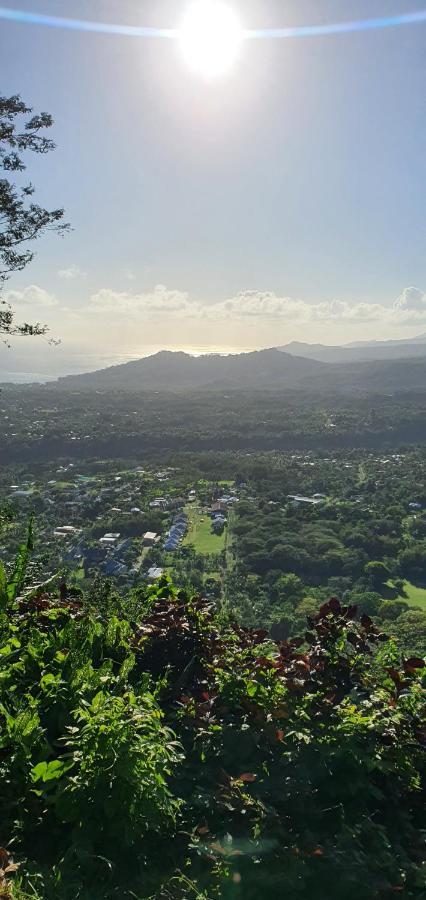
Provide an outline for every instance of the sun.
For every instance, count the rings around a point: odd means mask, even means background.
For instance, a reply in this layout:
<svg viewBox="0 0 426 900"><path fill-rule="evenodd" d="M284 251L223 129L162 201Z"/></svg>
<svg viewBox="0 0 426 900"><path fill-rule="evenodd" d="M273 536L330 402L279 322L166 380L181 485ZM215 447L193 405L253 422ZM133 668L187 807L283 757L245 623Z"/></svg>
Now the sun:
<svg viewBox="0 0 426 900"><path fill-rule="evenodd" d="M230 70L237 58L243 37L243 31L235 13L228 5L218 0L197 0L189 6L179 30L179 43L181 51L188 65L199 74L208 79L223 75Z"/></svg>

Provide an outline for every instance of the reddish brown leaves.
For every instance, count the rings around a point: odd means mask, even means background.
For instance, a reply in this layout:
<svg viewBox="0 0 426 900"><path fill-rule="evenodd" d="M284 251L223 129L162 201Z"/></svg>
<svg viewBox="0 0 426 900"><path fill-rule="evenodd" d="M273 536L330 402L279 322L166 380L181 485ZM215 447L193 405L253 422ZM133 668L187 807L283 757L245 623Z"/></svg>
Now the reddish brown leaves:
<svg viewBox="0 0 426 900"><path fill-rule="evenodd" d="M14 863L12 858L5 848L0 847L0 900L8 900L13 896L10 892L9 877L15 873L18 869L18 865Z"/></svg>
<svg viewBox="0 0 426 900"><path fill-rule="evenodd" d="M414 673L418 669L425 668L425 659L418 657L412 657L404 662L404 671L410 674Z"/></svg>

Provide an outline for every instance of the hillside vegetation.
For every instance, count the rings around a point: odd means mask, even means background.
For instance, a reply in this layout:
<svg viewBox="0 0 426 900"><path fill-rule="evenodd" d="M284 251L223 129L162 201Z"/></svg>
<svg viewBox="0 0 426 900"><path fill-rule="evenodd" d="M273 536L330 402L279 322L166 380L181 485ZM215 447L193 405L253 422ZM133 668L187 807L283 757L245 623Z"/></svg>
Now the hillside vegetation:
<svg viewBox="0 0 426 900"><path fill-rule="evenodd" d="M151 356L90 373L63 377L58 380L57 387L61 389L87 391L99 390L148 391L228 390L301 390L313 397L323 392L350 394L424 390L426 371L426 355L416 358L388 358L357 361L349 354L345 364L300 356L273 348L257 351L225 356L214 354L195 357L183 352L161 351Z"/></svg>

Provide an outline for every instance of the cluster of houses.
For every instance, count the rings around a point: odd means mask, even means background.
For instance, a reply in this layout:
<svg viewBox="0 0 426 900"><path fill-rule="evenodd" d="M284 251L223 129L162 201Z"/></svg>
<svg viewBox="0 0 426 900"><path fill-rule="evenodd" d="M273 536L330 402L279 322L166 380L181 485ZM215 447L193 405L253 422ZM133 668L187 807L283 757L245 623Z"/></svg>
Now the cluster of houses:
<svg viewBox="0 0 426 900"><path fill-rule="evenodd" d="M174 519L163 546L167 552L174 552L178 547L187 531L188 525L188 519L185 512L182 511L175 515Z"/></svg>
<svg viewBox="0 0 426 900"><path fill-rule="evenodd" d="M186 506L197 503L197 492L194 487L182 492L184 496L174 496L168 489L168 482L174 469L167 468L149 474L149 482L156 478L158 495L150 490L148 503L140 487L140 477L147 475L146 470L139 466L131 472L86 474L71 463L57 466L37 482L31 474L23 482L8 485L11 498L20 499L24 510L29 501L38 503L38 508L44 515L41 533L46 548L50 548L55 566L59 558L77 568L84 568L85 574L94 567L107 576L131 577L140 573L145 555L140 544L142 530L133 529L132 537L127 538L127 522L120 528L120 517L143 514L147 508L168 514L169 530L164 533L160 524L162 517L152 517L159 532L147 531L142 536L143 548L161 547L168 554L178 550L188 531L188 518ZM212 531L220 533L226 525L229 508L239 500L230 487L227 492L213 501L203 512L210 514ZM109 520L111 531L85 534L87 521L92 523L99 525ZM147 578L158 578L162 573L159 564L154 564L155 554ZM90 508L90 519L86 514L86 508Z"/></svg>

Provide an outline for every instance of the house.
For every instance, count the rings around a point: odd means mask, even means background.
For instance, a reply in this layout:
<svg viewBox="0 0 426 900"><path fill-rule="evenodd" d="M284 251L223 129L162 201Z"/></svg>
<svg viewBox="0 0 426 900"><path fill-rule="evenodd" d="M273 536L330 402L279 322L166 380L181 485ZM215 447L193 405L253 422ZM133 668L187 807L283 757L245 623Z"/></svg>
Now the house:
<svg viewBox="0 0 426 900"><path fill-rule="evenodd" d="M185 506L186 500L184 497L178 497L176 498L171 498L168 502L168 508L173 509Z"/></svg>
<svg viewBox="0 0 426 900"><path fill-rule="evenodd" d="M181 524L187 527L187 516L183 513L178 514L180 515L175 516L173 520L173 524Z"/></svg>
<svg viewBox="0 0 426 900"><path fill-rule="evenodd" d="M85 564L89 566L94 565L101 563L105 557L105 549L103 546L100 548L87 548L84 553Z"/></svg>
<svg viewBox="0 0 426 900"><path fill-rule="evenodd" d="M153 566L148 570L147 576L149 580L154 580L161 577L163 574L163 570L161 567Z"/></svg>
<svg viewBox="0 0 426 900"><path fill-rule="evenodd" d="M117 561L113 560L108 560L103 566L103 570L105 575L110 576L116 576L123 575L127 574L127 567L123 564Z"/></svg>
<svg viewBox="0 0 426 900"><path fill-rule="evenodd" d="M212 529L214 532L219 531L221 532L227 523L226 517L222 516L215 516L212 522Z"/></svg>
<svg viewBox="0 0 426 900"><path fill-rule="evenodd" d="M157 533L147 531L143 536L143 542L145 546L151 546L156 542L158 541L159 537Z"/></svg>
<svg viewBox="0 0 426 900"><path fill-rule="evenodd" d="M156 498L152 501L149 503L149 507L152 508L163 509L167 508L168 502L166 498L163 498L159 497L161 498Z"/></svg>
<svg viewBox="0 0 426 900"><path fill-rule="evenodd" d="M60 526L55 529L53 533L54 537L69 537L80 533L81 529L76 528L72 526Z"/></svg>
<svg viewBox="0 0 426 900"><path fill-rule="evenodd" d="M210 509L210 514L213 518L216 514L217 515L226 513L227 507L226 503L222 500L213 502Z"/></svg>
<svg viewBox="0 0 426 900"><path fill-rule="evenodd" d="M288 499L292 501L292 505L296 507L303 505L308 506L314 506L320 504L324 502L323 498L308 497L301 495L295 494L297 495L288 495Z"/></svg>
<svg viewBox="0 0 426 900"><path fill-rule="evenodd" d="M120 533L107 533L100 539L99 543L104 546L115 546L116 542L120 536Z"/></svg>
<svg viewBox="0 0 426 900"><path fill-rule="evenodd" d="M124 540L120 541L120 543L115 546L114 551L114 556L116 557L120 554L124 553L127 549L128 550L132 543L132 539L130 538L125 538Z"/></svg>
<svg viewBox="0 0 426 900"><path fill-rule="evenodd" d="M179 539L178 536L169 536L166 540L164 544L164 550L169 551L173 551L177 549L179 543Z"/></svg>

